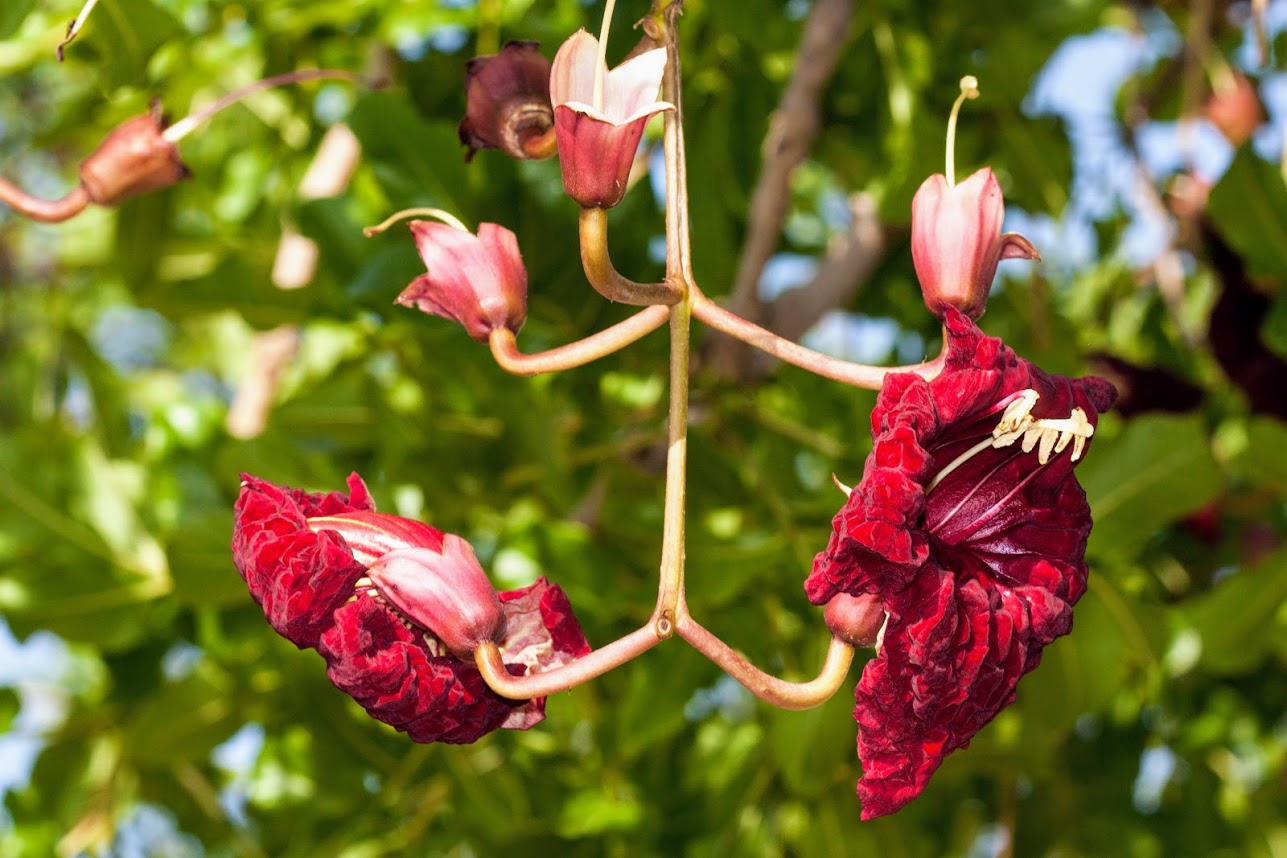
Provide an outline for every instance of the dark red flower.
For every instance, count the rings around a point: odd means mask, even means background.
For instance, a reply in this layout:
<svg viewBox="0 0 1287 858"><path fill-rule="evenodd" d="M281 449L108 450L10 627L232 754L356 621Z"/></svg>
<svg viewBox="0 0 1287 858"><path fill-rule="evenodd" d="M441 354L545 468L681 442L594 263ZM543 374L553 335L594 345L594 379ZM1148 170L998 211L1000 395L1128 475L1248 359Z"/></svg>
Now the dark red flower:
<svg viewBox="0 0 1287 858"><path fill-rule="evenodd" d="M538 52L539 43L531 41L510 41L498 54L475 57L466 65L466 90L467 114L458 127L458 137L469 148L465 159L469 161L480 148L498 148L515 159L542 159L552 157L557 151L549 84L552 64Z"/></svg>
<svg viewBox="0 0 1287 858"><path fill-rule="evenodd" d="M863 820L891 813L918 795L948 753L963 746L1013 698L1019 678L1038 664L1042 647L1071 629L1072 607L1086 589L1084 553L1092 522L1085 495L1072 474L1101 413L1116 397L1112 386L1099 378L1070 379L1046 374L994 338L984 336L970 320L950 306L944 312L949 347L943 372L929 382L912 373L888 376L872 416L874 444L861 481L834 520L829 546L817 556L805 589L812 602L823 605L838 593L879 596L888 617L879 654L867 665L857 689L858 752L864 769L858 788Z"/></svg>
<svg viewBox="0 0 1287 858"><path fill-rule="evenodd" d="M499 727L525 729L543 720L545 700L515 701L500 697L489 689L473 663L455 656L432 632L392 605L414 600L414 615L426 623L438 619L448 601L435 597L419 602L419 588L402 588L394 600L387 600L369 574L369 567L391 553L402 559L427 550L446 555L444 545L459 539L422 523L377 512L361 479L355 474L349 477L349 493L312 494L282 487L245 475L236 508L232 546L235 564L274 629L301 648L316 648L327 661L330 681L358 701L374 717L404 732L417 741L471 742ZM508 669L516 675L553 669L591 651L561 589L542 578L528 588L486 595L480 602L498 598L504 617L504 632L499 645ZM460 565L464 550L453 551L447 565ZM397 570L392 579L400 585L406 581L407 569ZM490 610L484 603L477 610L483 614Z"/></svg>

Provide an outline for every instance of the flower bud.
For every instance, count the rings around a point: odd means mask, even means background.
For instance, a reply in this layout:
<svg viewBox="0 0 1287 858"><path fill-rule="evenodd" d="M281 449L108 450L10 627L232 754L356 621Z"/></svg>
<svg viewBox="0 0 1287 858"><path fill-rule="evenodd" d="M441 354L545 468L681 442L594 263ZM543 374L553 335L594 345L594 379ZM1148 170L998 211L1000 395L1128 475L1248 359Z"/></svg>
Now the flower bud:
<svg viewBox="0 0 1287 858"><path fill-rule="evenodd" d="M113 206L132 196L170 186L188 177L190 173L180 158L175 144L164 137L165 121L157 104L150 113L129 119L117 126L81 164L79 170L80 183L94 203L106 206Z"/></svg>
<svg viewBox="0 0 1287 858"><path fill-rule="evenodd" d="M454 534L445 534L442 553L425 548L401 548L384 554L369 567L369 576L380 595L411 621L429 631L459 658L470 660L475 649L484 641L501 642L505 632L505 615L495 591L468 543Z"/></svg>
<svg viewBox="0 0 1287 858"><path fill-rule="evenodd" d="M466 115L457 128L461 142L470 148L465 157L468 162L480 148L497 148L516 159L545 159L553 156L557 150L550 94L551 63L538 52L538 43L533 41L510 41L499 54L476 57L466 65Z"/></svg>
<svg viewBox="0 0 1287 858"><path fill-rule="evenodd" d="M1231 84L1222 91L1218 88L1208 101L1205 110L1206 117L1229 141L1236 148L1249 140L1255 131L1265 120L1264 112L1254 85L1245 75L1235 74Z"/></svg>
<svg viewBox="0 0 1287 858"><path fill-rule="evenodd" d="M938 318L942 318L948 305L954 307L973 320L982 315L999 261L1006 258L1040 259L1040 255L1027 239L1016 233L1001 234L1004 206L1000 187L990 168L983 168L953 187L942 173L931 176L919 188L912 202L912 249L913 261L927 307Z"/></svg>
<svg viewBox="0 0 1287 858"><path fill-rule="evenodd" d="M411 230L428 273L417 278L397 297L396 303L460 322L474 339L486 343L491 329L502 328L517 333L526 319L527 277L514 233L498 224L481 223L477 236L451 225L418 220L411 222Z"/></svg>
<svg viewBox="0 0 1287 858"><path fill-rule="evenodd" d="M627 189L629 174L644 130L651 116L674 106L656 98L665 69L666 51L662 48L644 51L609 72L600 60L598 39L581 29L561 46L552 65L550 88L565 192L583 207L611 208L621 202ZM596 94L596 77L601 82Z"/></svg>
<svg viewBox="0 0 1287 858"><path fill-rule="evenodd" d="M440 552L443 544L443 533L435 528L418 521L391 514L376 512L372 510L342 513L326 516L314 516L306 519L307 527L315 533L327 530L334 531L343 537L354 558L364 565L369 566L386 553L403 548L422 548Z"/></svg>
<svg viewBox="0 0 1287 858"><path fill-rule="evenodd" d="M879 650L887 617L882 600L879 596L867 594L856 596L841 592L831 598L824 609L824 621L835 638L856 647L875 647Z"/></svg>

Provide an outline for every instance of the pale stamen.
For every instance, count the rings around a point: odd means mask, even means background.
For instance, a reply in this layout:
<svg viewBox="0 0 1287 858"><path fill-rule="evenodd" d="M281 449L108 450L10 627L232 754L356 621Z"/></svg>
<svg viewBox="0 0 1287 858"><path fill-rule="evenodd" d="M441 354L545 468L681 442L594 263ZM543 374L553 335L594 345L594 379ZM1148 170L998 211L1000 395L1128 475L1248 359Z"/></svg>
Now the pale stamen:
<svg viewBox="0 0 1287 858"><path fill-rule="evenodd" d="M1034 389L1025 389L1017 394L1015 399L1006 406L992 436L984 439L960 454L940 470L926 487L926 494L930 493L950 474L978 454L989 448L1000 449L1010 446L1021 439L1021 449L1025 454L1036 450L1039 465L1047 465L1052 456L1061 453L1072 443L1071 461L1076 462L1082 457L1086 442L1094 433L1094 427L1081 407L1073 408L1068 418L1033 418L1031 412L1040 397Z"/></svg>
<svg viewBox="0 0 1287 858"><path fill-rule="evenodd" d="M954 146L957 122L961 106L965 100L979 97L978 80L973 75L967 75L960 80L960 94L954 103L949 118L946 140L945 175L949 187L954 187L955 180Z"/></svg>
<svg viewBox="0 0 1287 858"><path fill-rule="evenodd" d="M607 44L616 0L608 0L602 21L592 91L592 106L597 111L602 111L605 81Z"/></svg>

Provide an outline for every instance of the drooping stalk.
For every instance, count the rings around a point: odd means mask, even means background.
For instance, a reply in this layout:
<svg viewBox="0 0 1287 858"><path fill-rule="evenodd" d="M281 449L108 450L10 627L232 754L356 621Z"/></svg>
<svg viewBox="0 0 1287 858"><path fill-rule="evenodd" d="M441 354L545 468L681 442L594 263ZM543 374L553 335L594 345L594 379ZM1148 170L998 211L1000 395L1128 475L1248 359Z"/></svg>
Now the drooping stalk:
<svg viewBox="0 0 1287 858"><path fill-rule="evenodd" d="M918 364L893 367L880 367L846 361L823 354L781 337L719 306L701 292L695 290L692 295L694 317L713 328L759 349L776 358L800 367L822 377L854 386L874 390L880 389L886 376L895 372L913 372L927 379L933 379L941 371L944 353L935 358Z"/></svg>
<svg viewBox="0 0 1287 858"><path fill-rule="evenodd" d="M649 623L629 634L576 660L555 669L519 677L511 675L505 668L502 654L495 643L485 642L478 647L474 654L474 661L488 686L502 696L512 699L530 699L568 690L595 678L637 657L658 644L663 638L657 634L653 624Z"/></svg>
<svg viewBox="0 0 1287 858"><path fill-rule="evenodd" d="M782 709L799 710L814 708L829 699L846 680L854 654L853 647L833 637L830 643L825 661L817 677L806 682L791 682L774 677L758 669L748 660L690 617L685 617L678 626L679 635L741 684L756 697Z"/></svg>
<svg viewBox="0 0 1287 858"><path fill-rule="evenodd" d="M77 36L91 13L97 4L99 0L87 0L77 16L69 26L64 38L55 49L59 62L63 62L65 49Z"/></svg>
<svg viewBox="0 0 1287 858"><path fill-rule="evenodd" d="M526 354L519 352L514 332L504 328L496 328L490 332L489 343L494 359L505 370L513 374L529 376L579 367L611 354L632 343L664 324L671 312L667 306L652 306L639 311L630 317L602 331L566 345L538 353Z"/></svg>
<svg viewBox="0 0 1287 858"><path fill-rule="evenodd" d="M396 212L378 224L363 228L363 234L368 238L382 233L392 226L410 217L428 217L433 218L457 229L467 233L471 232L461 220L449 212L435 207L413 207Z"/></svg>
<svg viewBox="0 0 1287 858"><path fill-rule="evenodd" d="M313 69L285 73L260 80L234 90L170 126L162 134L163 138L172 143L176 143L218 112L250 95L260 91L280 86L320 79L332 79L354 81L358 79L356 75L347 71L328 69Z"/></svg>
<svg viewBox="0 0 1287 858"><path fill-rule="evenodd" d="M92 202L86 189L79 185L60 200L47 200L33 196L0 177L0 201L24 216L40 222L53 223L65 221L75 216L85 209Z"/></svg>
<svg viewBox="0 0 1287 858"><path fill-rule="evenodd" d="M579 241L584 272L588 281L596 291L609 300L634 306L647 306L659 304L671 305L680 301L681 289L669 279L658 283L642 283L634 281L620 274L612 263L608 249L607 228L608 212L600 208L583 208L579 219Z"/></svg>

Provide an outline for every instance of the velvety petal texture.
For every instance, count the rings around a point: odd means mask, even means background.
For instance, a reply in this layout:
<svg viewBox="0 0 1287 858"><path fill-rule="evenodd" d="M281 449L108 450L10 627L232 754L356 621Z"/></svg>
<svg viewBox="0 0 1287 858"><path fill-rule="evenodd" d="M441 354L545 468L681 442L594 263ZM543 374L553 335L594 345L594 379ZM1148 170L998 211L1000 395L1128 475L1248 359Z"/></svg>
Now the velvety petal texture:
<svg viewBox="0 0 1287 858"><path fill-rule="evenodd" d="M648 120L655 114L674 106L656 99L667 61L664 47L643 52L610 71L598 61L598 39L581 29L562 44L552 64L550 91L561 167L566 193L584 207L610 208L623 199L634 158ZM594 81L597 68L603 70L602 107L594 107Z"/></svg>
<svg viewBox="0 0 1287 858"><path fill-rule="evenodd" d="M519 702L500 697L489 689L472 661L454 656L438 638L396 608L368 577L368 566L391 553L425 551L443 553L447 541L459 539L418 522L378 513L362 480L355 474L349 478L349 493L312 494L278 486L245 474L236 507L232 547L235 563L274 628L301 648L316 648L327 662L330 681L360 703L374 717L404 732L417 741L471 742L499 727L526 729L544 719L544 698ZM562 590L542 578L529 587L486 595L499 601L505 627L499 645L508 670L515 675L552 669L591 652ZM417 587L406 587L397 594L400 601L416 600ZM452 553L458 564L465 551L458 546ZM419 605L414 611L441 609L435 605Z"/></svg>
<svg viewBox="0 0 1287 858"><path fill-rule="evenodd" d="M996 339L984 336L969 318L949 306L945 312L949 346L943 373L928 382L912 373L889 376L872 415L874 444L861 481L834 520L829 546L817 556L805 590L813 603L825 604L838 594L878 596L888 617L879 654L866 666L855 696L863 776L858 785L865 820L893 812L917 795L948 753L963 746L1013 698L1019 678L1038 664L1042 647L1071 629L1072 607L1086 589L1085 545L1091 528L1090 510L1072 469L1086 447L1099 413L1111 405L1116 391L1099 378L1070 379L1044 373Z"/></svg>
<svg viewBox="0 0 1287 858"><path fill-rule="evenodd" d="M477 235L444 223L416 220L409 224L419 252L429 272L415 279L396 299L396 303L459 322L474 339L486 343L491 329L502 328L518 333L525 321L528 281L515 234L504 227L491 223L481 223Z"/></svg>

